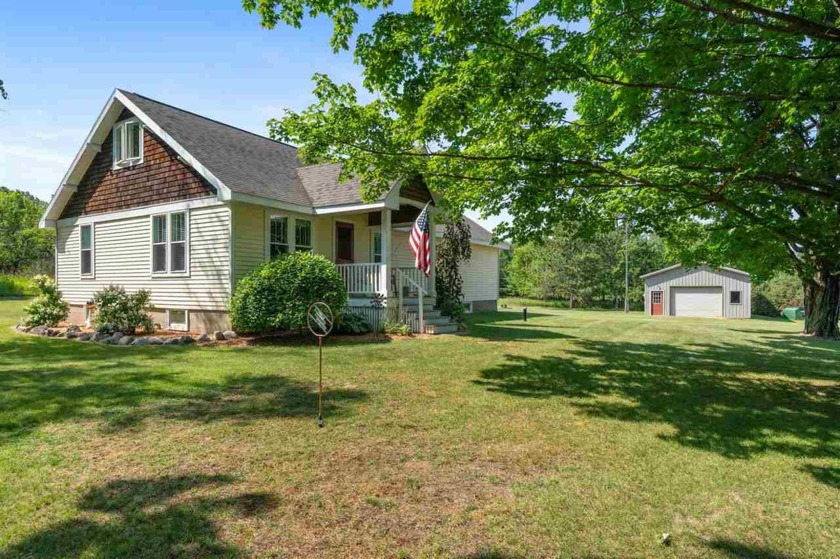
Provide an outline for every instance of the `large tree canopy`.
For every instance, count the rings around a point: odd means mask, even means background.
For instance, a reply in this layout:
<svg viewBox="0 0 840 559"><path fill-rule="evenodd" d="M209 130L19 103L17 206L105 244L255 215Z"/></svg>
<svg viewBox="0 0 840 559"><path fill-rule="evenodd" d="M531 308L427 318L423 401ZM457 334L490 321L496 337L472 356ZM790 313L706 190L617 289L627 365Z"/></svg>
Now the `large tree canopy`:
<svg viewBox="0 0 840 559"><path fill-rule="evenodd" d="M33 271L37 272L52 271L53 257L52 259L54 236L53 229L38 229L38 222L47 204L26 192L13 190L0 186L0 273L19 273L23 271Z"/></svg>
<svg viewBox="0 0 840 559"><path fill-rule="evenodd" d="M361 176L371 197L382 191L393 178L419 172L450 204L495 213L506 209L514 219L508 233L519 240L544 232L556 222L627 213L637 222L673 239L702 224L702 243L688 243L695 254L713 264L736 258L765 273L786 258L808 289L809 312L807 330L835 337L840 301L840 146L838 106L840 102L840 5L836 1L646 0L565 1L541 0L523 5L502 0L416 0L406 13L391 11L387 0L244 0L245 9L258 11L266 27L281 22L301 26L304 16L328 15L335 22L334 49L347 49L355 36L354 55L364 71L364 84L376 100L361 104L353 88L317 74L313 106L269 123L274 136L300 143L304 157L345 161L345 173ZM358 9L381 10L372 28L355 35Z"/></svg>

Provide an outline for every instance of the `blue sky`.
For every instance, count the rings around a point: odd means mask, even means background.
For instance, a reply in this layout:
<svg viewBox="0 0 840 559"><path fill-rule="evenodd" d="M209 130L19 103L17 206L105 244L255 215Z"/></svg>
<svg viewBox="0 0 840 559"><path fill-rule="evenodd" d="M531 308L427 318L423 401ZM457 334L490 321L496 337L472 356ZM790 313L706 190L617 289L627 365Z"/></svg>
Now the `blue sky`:
<svg viewBox="0 0 840 559"><path fill-rule="evenodd" d="M340 82L351 82L361 91L361 73L348 52L334 54L329 46L332 23L325 19L307 21L300 31L283 25L269 31L260 27L257 15L246 14L237 0L155 0L138 2L78 0L74 2L48 0L41 2L0 2L0 74L10 95L8 101L0 101L0 185L28 191L48 201L115 86L125 89L264 135L266 119L281 115L283 108L301 109L311 103L312 74L324 71ZM479 220L490 227L499 222L498 217ZM372 22L368 15L361 25Z"/></svg>

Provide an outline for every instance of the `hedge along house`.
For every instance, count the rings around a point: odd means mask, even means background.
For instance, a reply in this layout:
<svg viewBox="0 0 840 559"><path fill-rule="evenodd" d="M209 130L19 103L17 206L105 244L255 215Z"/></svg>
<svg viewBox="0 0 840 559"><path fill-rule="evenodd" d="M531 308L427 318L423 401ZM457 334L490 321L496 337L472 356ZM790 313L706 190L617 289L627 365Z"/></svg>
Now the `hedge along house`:
<svg viewBox="0 0 840 559"><path fill-rule="evenodd" d="M751 318L751 279L747 272L731 268L713 269L707 266L688 268L679 264L641 276L645 281L645 310L648 315L657 316L719 317L729 318Z"/></svg>
<svg viewBox="0 0 840 559"><path fill-rule="evenodd" d="M43 214L40 226L56 228L56 282L71 307L71 321L86 322L93 293L113 283L129 290L150 289L154 320L167 329L209 331L230 327L226 307L238 281L266 260L291 251L314 251L335 262L347 288L351 307L368 313L376 294L389 306L402 305L416 331L420 329L419 296L423 295L424 331L435 333L452 328L432 308L435 294L433 261L430 279L414 268L407 233L422 208L429 204L434 227L435 198L420 179L397 182L378 201L362 201L358 180L339 182L340 164L303 166L296 148L135 94L115 89ZM496 308L500 244L493 244L491 234L471 221L473 256L464 266L465 302L478 310ZM435 253L435 234L429 244Z"/></svg>

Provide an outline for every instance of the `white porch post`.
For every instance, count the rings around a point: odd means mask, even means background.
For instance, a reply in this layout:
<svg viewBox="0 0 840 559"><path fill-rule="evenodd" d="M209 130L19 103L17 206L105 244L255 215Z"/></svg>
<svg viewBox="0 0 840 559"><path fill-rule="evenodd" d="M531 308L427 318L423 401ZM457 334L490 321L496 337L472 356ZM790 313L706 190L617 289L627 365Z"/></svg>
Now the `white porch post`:
<svg viewBox="0 0 840 559"><path fill-rule="evenodd" d="M388 297L391 293L390 287L392 239L392 225L391 214L392 210L384 207L381 211L381 250L382 254L381 283L383 293Z"/></svg>
<svg viewBox="0 0 840 559"><path fill-rule="evenodd" d="M436 223L434 210L430 209L429 213L430 247L430 261L429 292L431 297L436 298L436 288L435 284L436 272Z"/></svg>

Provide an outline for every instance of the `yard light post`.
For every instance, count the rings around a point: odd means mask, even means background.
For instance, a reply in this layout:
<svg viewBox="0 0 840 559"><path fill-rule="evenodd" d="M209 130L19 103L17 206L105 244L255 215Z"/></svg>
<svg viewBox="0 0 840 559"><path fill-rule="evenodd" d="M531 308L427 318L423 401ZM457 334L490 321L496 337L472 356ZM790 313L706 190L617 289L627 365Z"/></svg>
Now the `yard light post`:
<svg viewBox="0 0 840 559"><path fill-rule="evenodd" d="M625 313L629 313L629 241L629 225L626 214L624 216L624 228L625 237L624 241L625 271L625 296L624 301Z"/></svg>
<svg viewBox="0 0 840 559"><path fill-rule="evenodd" d="M334 317L330 308L326 303L320 302L311 304L307 312L307 325L310 331L318 338L319 360L318 406L318 424L319 428L324 427L324 421L322 411L323 392L322 373L322 354L323 340L331 331L333 327Z"/></svg>

